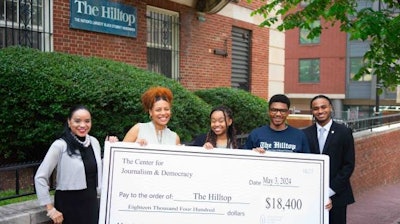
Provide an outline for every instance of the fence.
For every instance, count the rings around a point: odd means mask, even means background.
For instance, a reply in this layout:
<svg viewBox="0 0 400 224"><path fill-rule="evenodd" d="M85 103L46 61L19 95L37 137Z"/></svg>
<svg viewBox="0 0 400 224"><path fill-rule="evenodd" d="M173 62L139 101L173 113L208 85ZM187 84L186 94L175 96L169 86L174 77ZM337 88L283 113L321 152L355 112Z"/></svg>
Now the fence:
<svg viewBox="0 0 400 224"><path fill-rule="evenodd" d="M366 130L371 130L374 128L382 126L389 126L396 123L400 123L400 113L395 113L397 114L391 114L373 117L361 119L353 120L341 121L339 122L344 124L350 128L355 132Z"/></svg>
<svg viewBox="0 0 400 224"><path fill-rule="evenodd" d="M35 162L30 162L0 166L0 201L25 196L31 195L35 194L34 181L34 176L41 162L42 161L33 161ZM51 189L54 189L54 180L53 175L50 179L50 185Z"/></svg>

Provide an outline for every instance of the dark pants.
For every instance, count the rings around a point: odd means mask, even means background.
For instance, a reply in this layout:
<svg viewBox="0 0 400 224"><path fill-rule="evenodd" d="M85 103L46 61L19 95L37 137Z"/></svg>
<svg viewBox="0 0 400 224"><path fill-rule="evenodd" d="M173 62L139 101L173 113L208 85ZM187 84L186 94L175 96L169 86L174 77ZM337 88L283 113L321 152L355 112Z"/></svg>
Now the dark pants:
<svg viewBox="0 0 400 224"><path fill-rule="evenodd" d="M329 224L346 224L346 220L347 206L343 206L337 207L333 206L329 213Z"/></svg>

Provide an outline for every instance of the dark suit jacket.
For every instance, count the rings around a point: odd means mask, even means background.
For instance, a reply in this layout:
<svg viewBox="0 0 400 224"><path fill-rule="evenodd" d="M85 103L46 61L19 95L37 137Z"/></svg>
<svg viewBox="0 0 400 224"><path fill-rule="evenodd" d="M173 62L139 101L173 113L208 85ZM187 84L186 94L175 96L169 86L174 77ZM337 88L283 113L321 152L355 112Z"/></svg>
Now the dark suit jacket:
<svg viewBox="0 0 400 224"><path fill-rule="evenodd" d="M192 143L189 145L194 146L201 146L201 147L205 144L207 136L207 134L203 134L196 136Z"/></svg>
<svg viewBox="0 0 400 224"><path fill-rule="evenodd" d="M355 165L355 158L354 139L352 134L352 130L341 124L333 122L327 136L326 142L322 153L328 155L330 159L330 188L337 193L331 197L333 206L344 206L354 202L354 198L350 182L350 178L353 172ZM315 124L303 130L306 135L309 142L311 153L320 154L320 153L317 135L317 128Z"/></svg>

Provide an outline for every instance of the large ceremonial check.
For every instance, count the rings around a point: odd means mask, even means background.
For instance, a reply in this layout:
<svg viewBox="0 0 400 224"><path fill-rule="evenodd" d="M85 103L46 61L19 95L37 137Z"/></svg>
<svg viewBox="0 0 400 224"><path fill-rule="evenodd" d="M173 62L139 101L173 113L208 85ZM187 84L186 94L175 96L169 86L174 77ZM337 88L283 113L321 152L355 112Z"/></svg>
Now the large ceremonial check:
<svg viewBox="0 0 400 224"><path fill-rule="evenodd" d="M276 152L268 152L261 154L251 150L214 149L209 151L201 147L175 146L156 145L140 146L138 144L121 142L113 143L106 142L105 146L102 190L99 223L122 224L156 224L160 223L187 224L250 224L254 223L267 224L328 224L328 211L324 207L329 198L329 158L325 155Z"/></svg>

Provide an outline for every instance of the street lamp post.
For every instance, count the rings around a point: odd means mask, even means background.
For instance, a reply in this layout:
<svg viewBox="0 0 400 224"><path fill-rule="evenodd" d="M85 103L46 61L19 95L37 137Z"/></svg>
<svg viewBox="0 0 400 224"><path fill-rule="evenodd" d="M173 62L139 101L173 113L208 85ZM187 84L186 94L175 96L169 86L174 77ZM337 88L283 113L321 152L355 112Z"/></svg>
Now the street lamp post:
<svg viewBox="0 0 400 224"><path fill-rule="evenodd" d="M375 105L375 116L379 116L379 104L380 96L379 91L380 93L379 89L381 88L380 82L380 80L377 74L376 77L376 88ZM378 3L378 11L381 11L381 0L379 0Z"/></svg>

